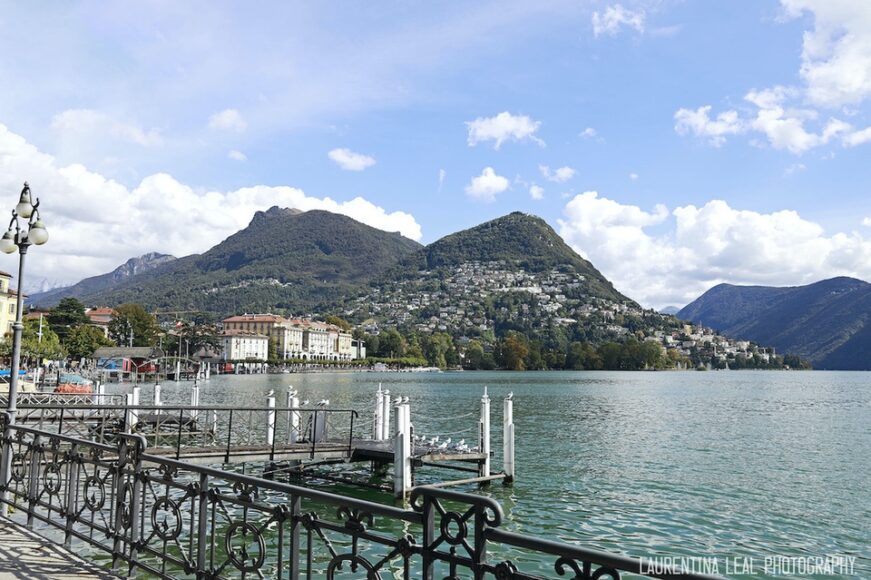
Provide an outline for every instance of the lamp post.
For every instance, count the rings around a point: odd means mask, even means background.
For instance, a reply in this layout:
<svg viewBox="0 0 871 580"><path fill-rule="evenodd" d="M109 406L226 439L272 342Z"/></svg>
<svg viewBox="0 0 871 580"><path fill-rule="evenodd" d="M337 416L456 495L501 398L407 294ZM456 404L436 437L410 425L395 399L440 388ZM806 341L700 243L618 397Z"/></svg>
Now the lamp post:
<svg viewBox="0 0 871 580"><path fill-rule="evenodd" d="M39 217L39 199L32 203L29 185L25 182L21 193L19 202L12 212L12 217L8 229L0 239L0 251L9 254L14 253L18 248L19 256L19 267L17 285L16 318L13 327L13 341L12 364L7 410L14 423L17 407L17 399L18 377L20 362L21 337L23 328L22 318L23 312L23 279L25 258L28 248L32 245L42 245L48 241L48 233L43 223Z"/></svg>

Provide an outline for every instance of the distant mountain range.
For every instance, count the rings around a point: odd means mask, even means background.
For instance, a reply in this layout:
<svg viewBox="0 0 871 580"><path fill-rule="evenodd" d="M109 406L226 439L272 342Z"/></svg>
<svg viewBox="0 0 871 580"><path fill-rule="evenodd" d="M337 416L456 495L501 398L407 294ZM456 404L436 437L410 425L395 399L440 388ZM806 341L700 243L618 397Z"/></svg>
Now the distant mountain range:
<svg viewBox="0 0 871 580"><path fill-rule="evenodd" d="M711 289L676 314L679 318L704 324L730 336L744 338L775 347L780 351L799 355L809 360L819 369L871 370L871 283L847 277L838 277L799 287L740 286L721 284Z"/></svg>

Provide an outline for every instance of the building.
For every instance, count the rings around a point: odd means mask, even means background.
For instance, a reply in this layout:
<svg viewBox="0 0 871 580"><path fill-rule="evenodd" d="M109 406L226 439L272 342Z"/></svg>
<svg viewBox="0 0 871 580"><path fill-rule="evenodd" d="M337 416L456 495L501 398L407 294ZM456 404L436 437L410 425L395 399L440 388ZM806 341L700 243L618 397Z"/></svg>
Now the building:
<svg viewBox="0 0 871 580"><path fill-rule="evenodd" d="M98 308L89 308L85 310L85 314L90 321L90 324L102 330L104 336L109 337L109 328L115 313L112 308L104 307Z"/></svg>
<svg viewBox="0 0 871 580"><path fill-rule="evenodd" d="M365 348L361 349L353 344L352 335L337 326L321 322L299 319L288 319L274 314L245 314L224 319L223 326L225 332L241 331L267 336L277 357L283 359L349 361L358 358L365 358ZM362 351L363 357L358 356Z"/></svg>
<svg viewBox="0 0 871 580"><path fill-rule="evenodd" d="M12 276L6 272L0 271L0 332L4 335L12 332L12 326L15 320L18 297L16 292L10 288L10 283Z"/></svg>
<svg viewBox="0 0 871 580"><path fill-rule="evenodd" d="M226 361L257 361L264 362L268 360L269 356L269 338L267 335L241 330L225 330L221 335L222 354L221 358Z"/></svg>

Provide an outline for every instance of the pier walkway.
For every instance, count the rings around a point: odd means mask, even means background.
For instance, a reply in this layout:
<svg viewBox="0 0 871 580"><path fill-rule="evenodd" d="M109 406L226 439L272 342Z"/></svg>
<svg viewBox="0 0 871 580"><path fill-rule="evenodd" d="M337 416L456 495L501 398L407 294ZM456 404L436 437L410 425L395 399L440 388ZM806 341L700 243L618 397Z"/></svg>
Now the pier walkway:
<svg viewBox="0 0 871 580"><path fill-rule="evenodd" d="M79 580L87 578L102 579L113 579L117 578L59 545L6 518L0 518L0 580Z"/></svg>

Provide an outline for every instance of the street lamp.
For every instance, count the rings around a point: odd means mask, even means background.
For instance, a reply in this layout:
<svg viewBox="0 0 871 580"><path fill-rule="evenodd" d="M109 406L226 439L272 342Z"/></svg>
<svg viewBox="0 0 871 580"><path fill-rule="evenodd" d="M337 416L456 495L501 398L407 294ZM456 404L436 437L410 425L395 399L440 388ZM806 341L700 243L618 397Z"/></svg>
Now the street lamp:
<svg viewBox="0 0 871 580"><path fill-rule="evenodd" d="M7 410L13 423L15 419L20 360L21 337L23 328L22 318L23 310L23 278L25 258L28 248L32 245L42 245L48 241L48 233L43 223L39 217L39 199L32 203L29 185L25 182L21 193L19 202L12 212L12 217L8 229L0 239L0 251L9 254L14 253L17 248L20 255L17 288L16 318L13 327L13 342L12 363Z"/></svg>

